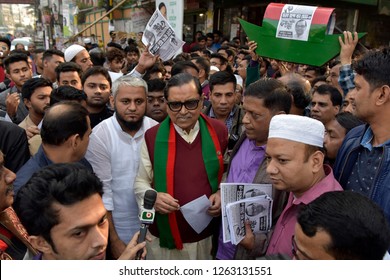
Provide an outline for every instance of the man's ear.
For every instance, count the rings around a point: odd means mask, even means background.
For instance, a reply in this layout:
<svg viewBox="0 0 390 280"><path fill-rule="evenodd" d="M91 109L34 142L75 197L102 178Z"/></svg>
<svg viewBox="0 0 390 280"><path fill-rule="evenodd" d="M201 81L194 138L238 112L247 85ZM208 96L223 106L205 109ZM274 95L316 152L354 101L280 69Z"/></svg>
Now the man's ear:
<svg viewBox="0 0 390 280"><path fill-rule="evenodd" d="M25 105L28 109L28 111L31 107L31 101L29 99L25 98L24 97L23 101Z"/></svg>
<svg viewBox="0 0 390 280"><path fill-rule="evenodd" d="M381 105L386 103L389 102L390 98L390 87L389 85L385 85L379 88L380 91L377 97L376 103L378 104L376 105Z"/></svg>
<svg viewBox="0 0 390 280"><path fill-rule="evenodd" d="M315 151L311 156L313 171L313 173L316 173L320 171L323 167L324 160L325 156L323 152L319 151Z"/></svg>
<svg viewBox="0 0 390 280"><path fill-rule="evenodd" d="M33 247L39 251L45 254L53 253L52 252L53 250L51 245L41 236L37 236L31 235L29 238L29 240Z"/></svg>

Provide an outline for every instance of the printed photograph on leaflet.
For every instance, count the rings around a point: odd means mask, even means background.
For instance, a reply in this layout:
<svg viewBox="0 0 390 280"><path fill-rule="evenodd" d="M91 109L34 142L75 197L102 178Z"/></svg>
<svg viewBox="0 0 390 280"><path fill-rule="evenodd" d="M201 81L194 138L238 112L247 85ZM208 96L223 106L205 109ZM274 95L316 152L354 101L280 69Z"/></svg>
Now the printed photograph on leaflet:
<svg viewBox="0 0 390 280"><path fill-rule="evenodd" d="M231 236L233 233L229 228L229 224L228 217L226 209L228 204L237 202L246 203L243 200L259 197L261 201L266 201L266 205L270 199L272 204L272 185L270 184L230 183L220 183L221 199L222 220L223 236L223 242L231 242L232 240ZM272 221L272 217L268 217L265 221ZM235 222L236 228L239 223ZM236 218L233 220L237 221L240 220ZM245 223L245 218L241 220ZM268 215L267 211L263 212ZM265 195L268 198L264 198ZM239 229L236 229L238 233ZM235 210L236 212L239 210ZM241 226L240 230L242 230ZM245 231L245 225L244 228Z"/></svg>

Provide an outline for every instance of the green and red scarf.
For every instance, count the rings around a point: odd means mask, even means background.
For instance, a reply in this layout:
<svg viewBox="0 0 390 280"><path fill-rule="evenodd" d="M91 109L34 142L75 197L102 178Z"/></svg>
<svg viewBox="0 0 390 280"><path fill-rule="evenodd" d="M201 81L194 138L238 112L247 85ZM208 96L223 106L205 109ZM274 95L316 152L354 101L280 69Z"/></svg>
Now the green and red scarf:
<svg viewBox="0 0 390 280"><path fill-rule="evenodd" d="M158 178L155 182L155 188L157 192L164 192L169 194L174 198L174 176L176 153L176 135L174 126L168 117L161 123L157 133L154 151L154 178ZM209 182L213 193L217 191L220 182L222 178L223 170L223 156L218 138L215 130L205 116L203 114L198 118L199 122L202 150L202 154ZM169 249L177 249L181 250L183 246L176 218L176 212L167 214L156 214L157 225L160 235L160 246Z"/></svg>

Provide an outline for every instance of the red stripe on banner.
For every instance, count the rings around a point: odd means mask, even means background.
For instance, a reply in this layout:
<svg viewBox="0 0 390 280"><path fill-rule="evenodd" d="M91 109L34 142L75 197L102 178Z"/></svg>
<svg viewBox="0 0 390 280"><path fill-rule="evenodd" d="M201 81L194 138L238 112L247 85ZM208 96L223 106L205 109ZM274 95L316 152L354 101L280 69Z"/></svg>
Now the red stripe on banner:
<svg viewBox="0 0 390 280"><path fill-rule="evenodd" d="M334 9L335 8L330 8L318 7L315 12L312 19L312 24L318 24L327 25L330 17ZM264 19L276 20L279 21L281 13L285 4L275 3L270 3L268 6L264 15Z"/></svg>
<svg viewBox="0 0 390 280"><path fill-rule="evenodd" d="M171 121L170 126L168 145L168 149L167 168L166 172L167 184L167 193L174 197L174 169L176 150L176 136L174 126ZM171 230L175 243L177 249L181 250L183 247L182 241L180 235L176 218L176 212L168 213L168 217Z"/></svg>

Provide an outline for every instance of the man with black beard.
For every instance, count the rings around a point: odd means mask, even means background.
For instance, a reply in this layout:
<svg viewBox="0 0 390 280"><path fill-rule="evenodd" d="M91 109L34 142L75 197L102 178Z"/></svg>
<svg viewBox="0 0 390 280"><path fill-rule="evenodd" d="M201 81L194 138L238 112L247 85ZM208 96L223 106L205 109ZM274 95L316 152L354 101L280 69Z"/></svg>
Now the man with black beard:
<svg viewBox="0 0 390 280"><path fill-rule="evenodd" d="M138 206L134 196L133 185L138 171L141 143L147 130L158 123L152 119L146 116L147 92L147 85L145 81L135 77L125 76L116 80L113 84L112 90L113 98L113 105L115 112L113 116L103 121L94 128L90 140L86 156L92 165L94 171L103 183L103 201L108 213L108 217L110 224L110 242L112 257L117 258L121 255L130 239L139 229L140 225L138 214Z"/></svg>
<svg viewBox="0 0 390 280"><path fill-rule="evenodd" d="M82 84L83 90L87 96L87 110L88 110L91 122L91 127L93 128L102 121L112 116L111 110L107 107L110 96L111 89L112 83L110 76L108 72L105 68L98 66L89 68L82 76Z"/></svg>

